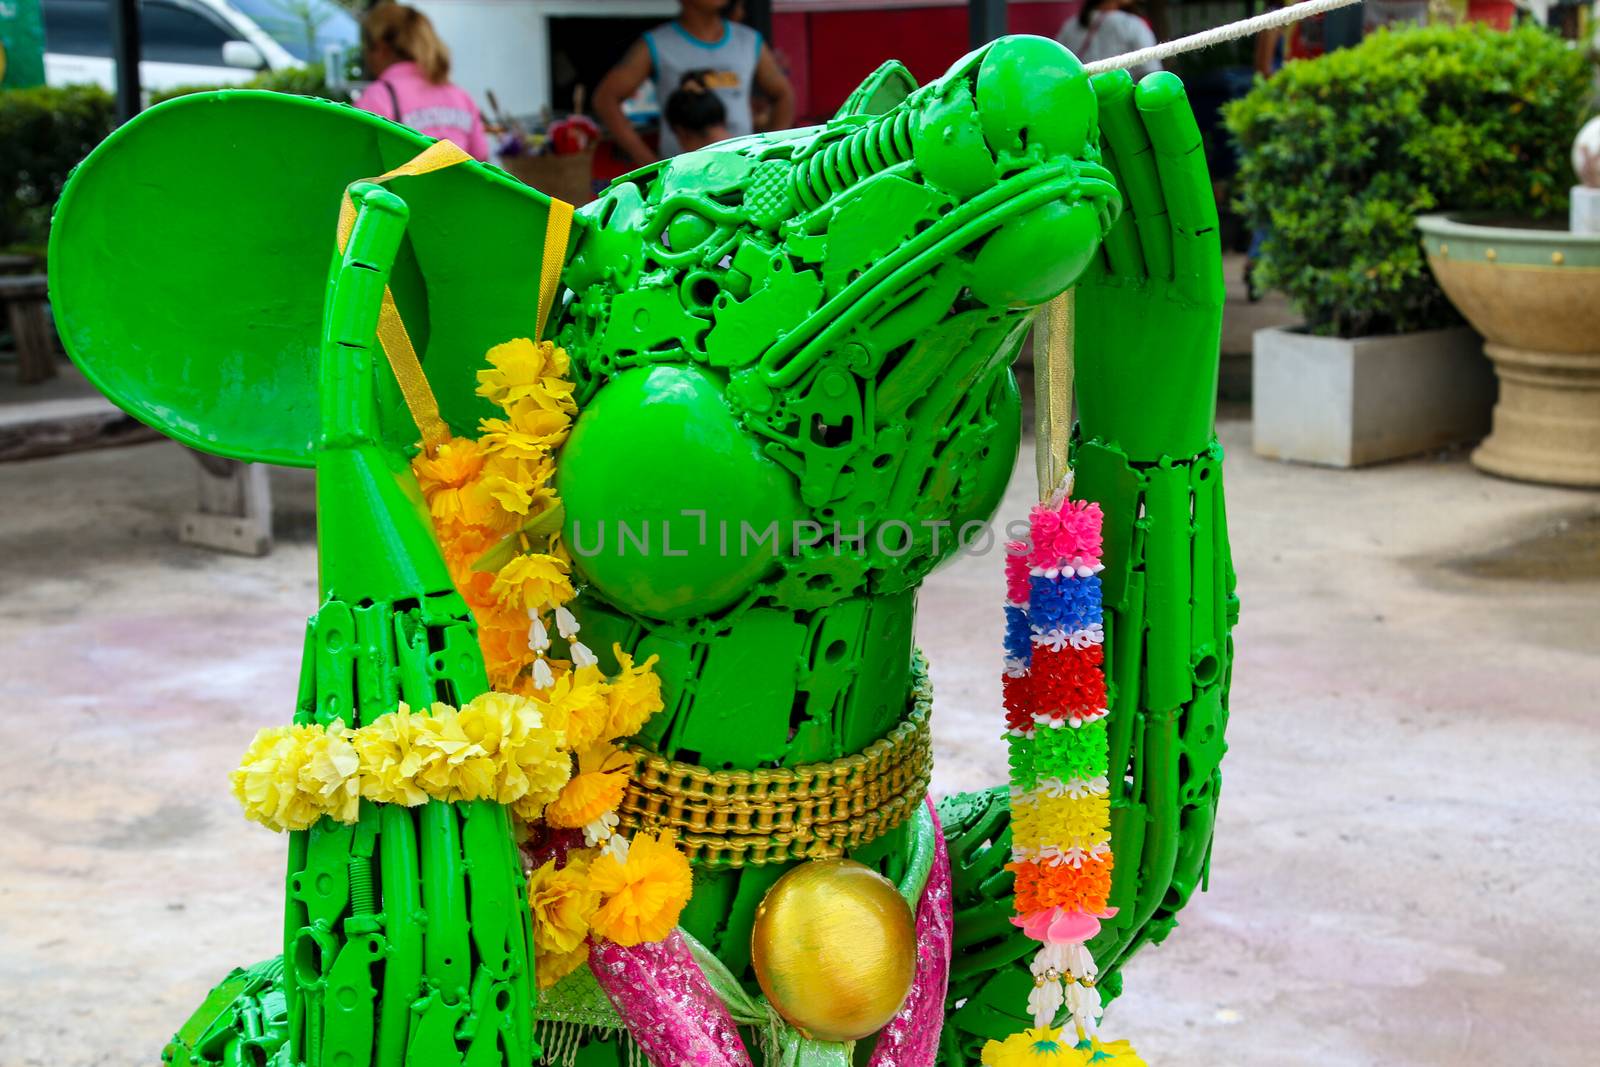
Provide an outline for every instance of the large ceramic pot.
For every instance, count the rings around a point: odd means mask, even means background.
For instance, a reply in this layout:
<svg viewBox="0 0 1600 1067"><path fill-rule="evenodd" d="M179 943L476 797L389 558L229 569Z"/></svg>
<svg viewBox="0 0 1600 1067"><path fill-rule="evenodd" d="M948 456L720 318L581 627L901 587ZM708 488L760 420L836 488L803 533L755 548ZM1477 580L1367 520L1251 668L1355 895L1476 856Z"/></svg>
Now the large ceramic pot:
<svg viewBox="0 0 1600 1067"><path fill-rule="evenodd" d="M1600 486L1600 235L1573 234L1559 225L1478 214L1425 215L1418 219L1429 264L1447 296L1486 340L1485 351L1494 363L1501 385L1491 433L1473 453L1473 462L1484 471L1517 479L1577 486Z"/></svg>

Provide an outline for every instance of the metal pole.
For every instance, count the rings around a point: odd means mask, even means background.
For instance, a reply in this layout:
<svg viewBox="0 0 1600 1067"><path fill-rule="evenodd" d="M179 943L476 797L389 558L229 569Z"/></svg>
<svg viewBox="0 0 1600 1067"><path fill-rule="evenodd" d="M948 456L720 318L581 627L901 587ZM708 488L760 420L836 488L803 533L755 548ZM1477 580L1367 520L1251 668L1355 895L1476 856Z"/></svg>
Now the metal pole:
<svg viewBox="0 0 1600 1067"><path fill-rule="evenodd" d="M969 0L969 47L976 48L1006 34L1006 0Z"/></svg>
<svg viewBox="0 0 1600 1067"><path fill-rule="evenodd" d="M110 6L110 25L114 59L117 106L117 116L119 123L128 121L141 110L142 102L140 71L141 49L138 0L113 0Z"/></svg>

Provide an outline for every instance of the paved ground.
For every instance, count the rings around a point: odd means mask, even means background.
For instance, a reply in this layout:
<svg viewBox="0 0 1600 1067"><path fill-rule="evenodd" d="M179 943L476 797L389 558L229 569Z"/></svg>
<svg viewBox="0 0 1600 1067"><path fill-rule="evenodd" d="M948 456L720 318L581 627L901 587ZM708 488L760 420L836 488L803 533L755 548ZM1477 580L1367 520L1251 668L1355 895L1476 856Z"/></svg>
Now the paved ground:
<svg viewBox="0 0 1600 1067"><path fill-rule="evenodd" d="M1231 521L1244 601L1226 785L1210 894L1197 898L1168 945L1137 958L1107 1027L1133 1038L1156 1067L1266 1067L1593 1062L1600 824L1600 496L1492 481L1456 457L1430 458L1352 473L1266 463L1248 453L1248 423L1224 422ZM293 695L302 619L315 604L308 478L286 472L276 483L284 544L267 560L234 559L176 545L172 533L189 489L191 459L164 443L0 466L0 745L0 1066L152 1063L163 1040L229 966L277 951L283 840L241 821L224 779L255 727L284 720ZM999 560L962 560L925 587L922 632L938 688L939 791L986 786L1004 773L996 740ZM1020 514L1028 489L1020 476L1007 511Z"/></svg>

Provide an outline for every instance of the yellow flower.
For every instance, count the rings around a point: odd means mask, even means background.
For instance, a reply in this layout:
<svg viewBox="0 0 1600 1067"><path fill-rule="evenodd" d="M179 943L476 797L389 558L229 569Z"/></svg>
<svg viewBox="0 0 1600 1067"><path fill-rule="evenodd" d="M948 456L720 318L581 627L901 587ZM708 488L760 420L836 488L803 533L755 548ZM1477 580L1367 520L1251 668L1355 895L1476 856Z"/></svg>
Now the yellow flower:
<svg viewBox="0 0 1600 1067"><path fill-rule="evenodd" d="M1045 796L1037 802L1036 827L1032 828L1041 840L1067 846L1089 847L1109 840L1109 796L1091 796L1078 798Z"/></svg>
<svg viewBox="0 0 1600 1067"><path fill-rule="evenodd" d="M514 423L535 408L568 414L576 413L576 403L573 397L575 387L573 382L565 378L551 376L543 378L537 388L530 390L527 396L510 404L507 409Z"/></svg>
<svg viewBox="0 0 1600 1067"><path fill-rule="evenodd" d="M1012 1035L1002 1042L992 1040L986 1043L981 1054L981 1064L985 1067L1084 1067L1090 1062L1088 1053L1080 1050L1057 1028L1044 1027L1031 1029Z"/></svg>
<svg viewBox="0 0 1600 1067"><path fill-rule="evenodd" d="M623 860L611 852L602 852L591 867L591 885L602 894L603 903L592 919L593 933L625 947L665 939L673 929L692 892L692 876L687 858L677 850L670 831L654 836L640 832L627 846Z"/></svg>
<svg viewBox="0 0 1600 1067"><path fill-rule="evenodd" d="M569 373L569 359L565 350L548 341L534 342L526 338L518 338L493 347L486 355L492 369L478 371L478 394L501 406L523 399L552 379L559 381Z"/></svg>
<svg viewBox="0 0 1600 1067"><path fill-rule="evenodd" d="M554 489L547 484L555 471L548 456L528 458L508 452L495 454L485 465L480 480L481 491L487 495L511 525L520 526L550 506L555 496Z"/></svg>
<svg viewBox="0 0 1600 1067"><path fill-rule="evenodd" d="M485 419L480 422L481 442L488 449L514 457L536 461L544 459L566 439L572 421L570 414L542 406L531 400L524 400L510 410L508 419Z"/></svg>
<svg viewBox="0 0 1600 1067"><path fill-rule="evenodd" d="M414 742L425 756L417 781L431 797L448 801L480 799L492 793L496 768L495 762L463 729L457 710L441 703L434 703L428 715L417 720L418 731Z"/></svg>
<svg viewBox="0 0 1600 1067"><path fill-rule="evenodd" d="M628 782L629 758L611 745L603 742L584 749L578 753L578 773L563 787L559 796L546 807L545 819L551 826L561 828L580 828L599 819L619 806Z"/></svg>
<svg viewBox="0 0 1600 1067"><path fill-rule="evenodd" d="M552 987L587 961L589 954L589 946L585 943L567 953L543 953L538 955L536 961L536 980L538 988L542 991Z"/></svg>
<svg viewBox="0 0 1600 1067"><path fill-rule="evenodd" d="M529 881L529 901L533 922L533 940L540 953L569 953L584 944L589 932L591 920L600 903L599 893L589 884L589 863L575 855L558 871L553 858L531 874Z"/></svg>
<svg viewBox="0 0 1600 1067"><path fill-rule="evenodd" d="M320 806L299 788L300 769L307 759L303 741L307 732L315 727L285 726L260 730L237 768L230 776L232 787L248 818L276 831L308 828L323 814Z"/></svg>
<svg viewBox="0 0 1600 1067"><path fill-rule="evenodd" d="M359 810L359 777L360 759L350 740L351 733L341 720L336 720L325 728L301 727L300 741L304 757L298 768L298 781L301 791L313 798L325 813L343 823L355 823Z"/></svg>
<svg viewBox="0 0 1600 1067"><path fill-rule="evenodd" d="M597 667L591 666L566 670L557 674L555 683L544 696L535 698L549 720L558 724L565 737L567 747L572 750L580 750L602 739L610 716L607 684Z"/></svg>
<svg viewBox="0 0 1600 1067"><path fill-rule="evenodd" d="M544 554L534 553L516 557L499 570L494 580L493 590L502 606L539 610L566 603L575 596L568 571L556 558Z"/></svg>
<svg viewBox="0 0 1600 1067"><path fill-rule="evenodd" d="M492 794L497 803L512 805L514 811L526 818L533 818L558 794L571 776L571 760L564 748L562 732L547 724L536 703L528 698L505 692L488 692L477 697L462 709L463 730L488 752L491 745L498 756Z"/></svg>
<svg viewBox="0 0 1600 1067"><path fill-rule="evenodd" d="M608 718L603 736L608 740L634 735L651 716L662 709L660 679L652 669L658 657L652 655L645 663L635 666L630 655L614 643L613 651L620 668L619 672L610 682L608 694Z"/></svg>
<svg viewBox="0 0 1600 1067"><path fill-rule="evenodd" d="M416 806L426 802L428 795L414 780L432 751L417 747L418 722L421 718L402 702L395 711L382 716L355 733L352 740L362 766L361 794L373 802Z"/></svg>

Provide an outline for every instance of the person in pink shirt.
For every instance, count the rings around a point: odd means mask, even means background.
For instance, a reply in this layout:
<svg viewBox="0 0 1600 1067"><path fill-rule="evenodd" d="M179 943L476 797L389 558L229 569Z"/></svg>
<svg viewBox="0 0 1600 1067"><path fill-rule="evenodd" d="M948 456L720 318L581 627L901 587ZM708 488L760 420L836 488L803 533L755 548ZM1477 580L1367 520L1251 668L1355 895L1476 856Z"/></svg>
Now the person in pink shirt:
<svg viewBox="0 0 1600 1067"><path fill-rule="evenodd" d="M481 114L469 94L449 81L450 55L428 19L421 11L398 3L383 3L370 10L362 21L363 56L368 70L376 79L355 102L355 107L391 119L437 139L448 139L481 161L488 160L488 145Z"/></svg>

